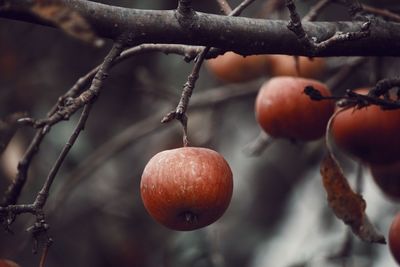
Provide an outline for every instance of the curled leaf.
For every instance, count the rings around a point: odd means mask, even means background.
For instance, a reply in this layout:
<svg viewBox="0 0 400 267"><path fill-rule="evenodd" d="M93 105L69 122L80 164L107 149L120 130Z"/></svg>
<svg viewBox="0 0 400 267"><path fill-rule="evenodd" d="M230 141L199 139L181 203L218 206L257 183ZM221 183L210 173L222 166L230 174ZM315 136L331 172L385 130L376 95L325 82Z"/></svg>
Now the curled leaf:
<svg viewBox="0 0 400 267"><path fill-rule="evenodd" d="M354 234L355 234L362 240L368 242L385 244L386 242L384 236L378 232L369 220L365 212L366 207L366 203L362 196L354 192L351 188L339 165L333 156L329 152L322 162L321 167L321 173L323 180L323 185L327 193L328 202L335 215L351 228Z"/></svg>
<svg viewBox="0 0 400 267"><path fill-rule="evenodd" d="M47 21L54 23L57 27L61 28L64 32L71 36L80 40L91 44L98 47L103 45L104 41L95 35L90 26L85 19L85 18L80 15L79 12L68 7L59 1L51 0L41 1L36 1L31 8L32 13Z"/></svg>

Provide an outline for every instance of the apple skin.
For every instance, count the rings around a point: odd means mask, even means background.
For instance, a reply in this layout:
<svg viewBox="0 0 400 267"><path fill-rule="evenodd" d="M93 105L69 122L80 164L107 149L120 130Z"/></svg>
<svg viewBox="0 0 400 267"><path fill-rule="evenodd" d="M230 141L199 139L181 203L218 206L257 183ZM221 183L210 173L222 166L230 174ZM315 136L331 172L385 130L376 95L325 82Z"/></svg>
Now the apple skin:
<svg viewBox="0 0 400 267"><path fill-rule="evenodd" d="M249 81L262 76L268 72L268 55L253 55L245 57L230 51L213 59L206 60L206 66L209 71L220 80L229 83L239 83Z"/></svg>
<svg viewBox="0 0 400 267"><path fill-rule="evenodd" d="M284 76L280 76L271 79L262 85L257 97L255 107L256 119L265 132L272 137L303 141L310 141L318 139L323 136L326 130L326 125L334 111L334 103L328 100L320 101L312 101L304 92L305 86L311 86L320 91L323 96L330 96L330 92L324 84L312 79Z"/></svg>
<svg viewBox="0 0 400 267"><path fill-rule="evenodd" d="M20 267L19 265L14 262L10 260L2 259L0 259L0 267Z"/></svg>
<svg viewBox="0 0 400 267"><path fill-rule="evenodd" d="M171 229L185 231L194 230L208 225L214 222L221 217L229 205L231 199L233 188L233 179L231 170L225 159L218 153L210 149L197 147L183 147L175 149L162 151L150 159L143 172L140 186L142 199L145 207L149 214L157 221L163 225Z"/></svg>
<svg viewBox="0 0 400 267"><path fill-rule="evenodd" d="M379 106L373 105L358 109L350 108L338 113L335 117L332 123L332 134L336 144L347 153L356 158L368 164L390 164L400 160L400 109L394 110L382 110ZM355 90L358 94L368 94L368 89L363 88Z"/></svg>
<svg viewBox="0 0 400 267"><path fill-rule="evenodd" d="M399 265L400 263L400 213L398 213L393 220L389 230L388 238L389 240L389 248L394 258Z"/></svg>
<svg viewBox="0 0 400 267"><path fill-rule="evenodd" d="M306 78L317 78L322 75L326 68L325 60L322 58L313 58L311 59L307 57L302 56L298 57L299 63L300 72L298 75L296 68L296 62L294 56L282 55L270 55L268 59L270 63L271 75L274 76L298 76Z"/></svg>

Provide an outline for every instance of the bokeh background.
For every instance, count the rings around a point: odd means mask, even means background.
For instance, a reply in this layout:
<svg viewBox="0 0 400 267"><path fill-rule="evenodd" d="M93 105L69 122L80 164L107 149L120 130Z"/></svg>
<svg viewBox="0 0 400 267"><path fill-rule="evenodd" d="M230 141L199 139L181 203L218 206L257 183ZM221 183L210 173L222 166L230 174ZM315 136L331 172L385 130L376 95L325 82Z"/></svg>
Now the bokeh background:
<svg viewBox="0 0 400 267"><path fill-rule="evenodd" d="M343 223L335 218L328 207L319 172L319 163L325 151L322 140L308 143L293 143L286 140L277 140L259 157L250 157L243 152L243 148L258 136L260 130L254 118L254 91L241 98L233 98L217 105L206 105L195 110L189 109L189 138L193 146L205 146L218 151L225 156L233 170L235 187L231 205L223 217L211 226L191 232L178 232L167 229L153 221L144 209L140 196L139 184L142 171L147 161L157 152L181 146L181 130L177 121L161 126L160 119L177 104L182 86L191 70L192 63L186 63L181 56L152 53L137 56L115 67L92 111L85 129L72 149L58 174L45 210L54 243L49 251L47 266L68 267L72 266L205 267L234 267L355 266L359 267L396 266L386 246L366 244L355 238L349 258L332 260L333 255L342 249L348 232ZM0 116L4 117L12 112L23 111L36 118L43 118L60 96L74 84L76 80L102 61L111 43L97 49L69 37L59 30L16 21L0 19ZM44 141L32 164L28 182L19 203L32 203L53 163L76 125L78 114L69 120L55 125ZM22 266L38 266L40 255L32 255L32 241L25 229L34 222L31 215L21 215L12 226L13 235L0 231L0 257L14 260ZM336 95L345 90L373 84L378 76L387 77L398 75L398 60L393 58L370 59L353 71L335 90ZM391 221L399 206L384 196L374 184L367 169L364 169L364 196L368 205L367 211L372 221L386 236ZM0 197L16 172L16 166L34 133L31 128L20 128L1 157L0 180ZM134 8L157 9L175 9L176 1L161 0L100 1L100 2ZM229 90L232 85L222 83L203 67L193 98L210 90ZM329 58L321 81L327 81L352 58ZM320 15L320 20L349 20L345 9L338 5L332 5ZM342 154L341 161L350 183L355 183L357 163ZM196 11L219 13L216 1L194 1ZM400 11L397 1L361 1L373 5ZM266 1L257 1L242 14L252 18L257 15ZM257 87L268 78L267 74L258 80L238 86L245 90ZM316 1L296 1L301 14L305 14ZM286 19L286 12L282 11L270 17ZM378 60L381 67L377 75L375 66ZM241 1L229 1L234 7Z"/></svg>

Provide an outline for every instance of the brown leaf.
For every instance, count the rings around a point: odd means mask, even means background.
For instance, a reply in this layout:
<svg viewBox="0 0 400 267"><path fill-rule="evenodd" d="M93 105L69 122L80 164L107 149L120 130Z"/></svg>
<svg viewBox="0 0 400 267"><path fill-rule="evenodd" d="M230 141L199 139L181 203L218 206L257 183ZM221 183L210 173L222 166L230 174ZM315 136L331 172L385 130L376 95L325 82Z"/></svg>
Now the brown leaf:
<svg viewBox="0 0 400 267"><path fill-rule="evenodd" d="M18 127L18 125L17 121L24 116L26 116L26 114L22 113L13 113L5 118L4 120L0 120L0 154L4 151L11 139L14 135Z"/></svg>
<svg viewBox="0 0 400 267"><path fill-rule="evenodd" d="M350 226L353 232L362 240L367 242L382 243L386 243L384 236L377 232L365 213L366 203L362 196L354 192L351 188L339 165L333 156L329 152L322 162L321 167L321 172L324 187L327 193L328 202L335 215L345 223Z"/></svg>
<svg viewBox="0 0 400 267"><path fill-rule="evenodd" d="M77 11L70 8L66 6L62 3L58 1L52 0L40 1L36 0L31 9L34 14L45 20L49 21L53 23L60 28L69 35L80 40L91 44L95 46L99 46L103 45L104 41L95 35L90 26L87 22Z"/></svg>

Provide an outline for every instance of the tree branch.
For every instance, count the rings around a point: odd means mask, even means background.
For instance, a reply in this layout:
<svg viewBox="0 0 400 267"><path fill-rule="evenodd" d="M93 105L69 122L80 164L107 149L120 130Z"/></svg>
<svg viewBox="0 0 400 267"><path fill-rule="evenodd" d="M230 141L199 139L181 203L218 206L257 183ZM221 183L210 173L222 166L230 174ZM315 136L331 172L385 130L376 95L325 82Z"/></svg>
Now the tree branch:
<svg viewBox="0 0 400 267"><path fill-rule="evenodd" d="M191 22L190 32L178 22L175 11L140 10L111 6L83 0L59 0L64 4L80 13L87 21L99 37L110 38L115 40L123 34L128 34L136 44L145 43L198 45L216 47L225 50L231 50L243 55L256 54L284 54L312 56L311 52L302 45L293 33L286 28L287 21L254 19L241 17L230 17L196 12ZM336 43L315 53L314 56L400 56L400 24L376 20L370 24L370 35L360 40ZM309 36L313 36L319 43L331 37L337 32L356 32L360 30L363 22L304 22L303 27ZM33 17L29 10L29 5L32 1L28 0L12 1L0 0L0 4L7 2L9 6L0 10L0 17L29 21L33 23L47 24L45 22Z"/></svg>
<svg viewBox="0 0 400 267"><path fill-rule="evenodd" d="M211 47L207 46L198 54L197 59L193 67L192 71L188 77L187 81L184 86L180 100L175 110L168 113L161 121L162 123L169 122L173 119L176 119L181 122L183 129L183 144L185 147L189 144L188 140L187 131L187 123L188 119L186 115L186 112L189 104L190 98L193 92L197 79L198 79L200 70L203 62ZM243 10L252 3L255 1L253 0L244 0L233 10L232 10L228 16L236 16L240 15ZM178 7L178 11L181 4L180 0Z"/></svg>
<svg viewBox="0 0 400 267"><path fill-rule="evenodd" d="M232 12L232 8L231 7L227 2L228 1L222 0L216 0L216 1L220 7L222 13L227 15Z"/></svg>
<svg viewBox="0 0 400 267"><path fill-rule="evenodd" d="M103 85L103 81L108 77L108 73L113 65L116 58L120 55L123 50L124 46L122 42L117 41L112 48L109 53L105 58L103 62L99 67L93 78L92 82L89 88L78 96L70 99L67 103L62 103L65 105L59 106L57 111L47 118L33 123L35 127L51 126L62 120L68 120L71 115L72 115L79 109L91 102L99 95Z"/></svg>
<svg viewBox="0 0 400 267"><path fill-rule="evenodd" d="M296 11L296 7L293 0L286 0L286 5L290 13L290 20L287 26L297 37L299 42L303 45L304 48L310 52L312 56L333 46L340 44L347 43L350 41L354 41L364 39L370 35L370 26L371 22L369 21L362 24L360 29L356 31L343 33L341 32L337 32L332 36L325 40L319 41L314 37L309 35L304 29L300 17ZM348 1L350 6L350 13L355 16L356 9L353 5L353 1Z"/></svg>
<svg viewBox="0 0 400 267"><path fill-rule="evenodd" d="M123 48L122 43L116 42L111 49L98 69L93 78L91 85L88 90L81 94L79 97L73 98L71 104L65 107L60 106L58 110L49 114L48 118L39 123L40 128L31 143L18 167L18 173L14 182L10 185L0 206L0 221L7 227L11 224L16 215L20 213L30 213L35 214L39 223L34 225L33 234L40 232L45 231L47 226L44 219L44 215L42 210L47 200L50 188L60 167L72 146L83 129L89 114L90 109L93 102L99 93L105 79L108 75L109 70L112 66L113 61L119 56ZM52 125L67 117L71 116L75 112L83 106L85 106L77 126L74 132L60 154L54 165L51 169L42 188L38 194L33 204L25 205L15 205L26 182L28 169L33 158L36 154L43 139L50 129ZM6 216L11 216L8 220L5 219Z"/></svg>
<svg viewBox="0 0 400 267"><path fill-rule="evenodd" d="M18 171L16 177L12 183L8 188L0 205L0 206L4 206L13 205L17 203L18 199L27 179L29 166L34 157L37 153L39 149L39 146L45 136L48 132L49 128L45 127L45 128L36 130L37 132L17 167Z"/></svg>
<svg viewBox="0 0 400 267"><path fill-rule="evenodd" d="M85 124L87 120L93 103L91 102L86 104L83 110L80 118L76 128L61 152L54 165L51 169L42 188L38 194L33 205L41 209L43 208L45 204L49 194L50 188L55 178L57 173L70 150L77 139L80 133L84 128Z"/></svg>
<svg viewBox="0 0 400 267"><path fill-rule="evenodd" d="M302 22L309 21L314 21L322 10L326 8L331 2L332 4L331 0L321 0L311 8L307 14L303 17Z"/></svg>

